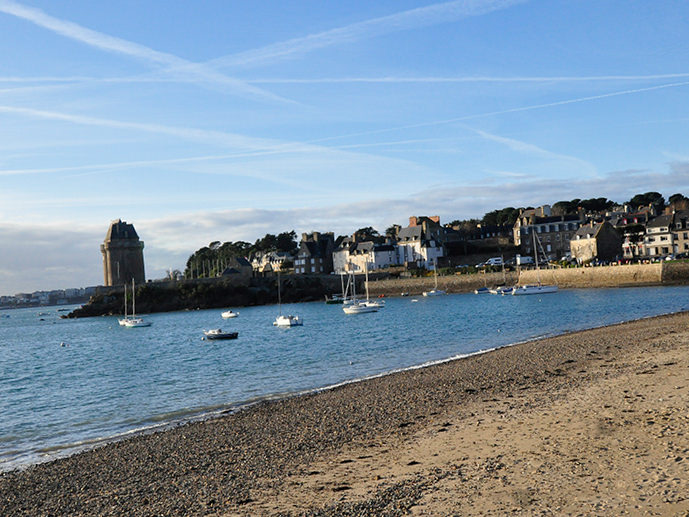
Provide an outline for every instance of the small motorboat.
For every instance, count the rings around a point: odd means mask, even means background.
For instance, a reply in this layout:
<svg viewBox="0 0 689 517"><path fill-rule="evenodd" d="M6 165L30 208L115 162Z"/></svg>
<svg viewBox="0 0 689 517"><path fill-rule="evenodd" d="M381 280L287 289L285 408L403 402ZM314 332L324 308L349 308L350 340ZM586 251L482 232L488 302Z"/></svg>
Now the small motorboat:
<svg viewBox="0 0 689 517"><path fill-rule="evenodd" d="M274 326L283 327L302 326L303 322L299 316L289 315L279 315L273 323Z"/></svg>
<svg viewBox="0 0 689 517"><path fill-rule="evenodd" d="M222 318L226 319L239 317L237 316L240 314L231 310L227 310L227 311L222 312Z"/></svg>
<svg viewBox="0 0 689 517"><path fill-rule="evenodd" d="M238 336L238 332L224 332L219 328L213 329L204 331L205 338L209 340L232 339L236 339Z"/></svg>

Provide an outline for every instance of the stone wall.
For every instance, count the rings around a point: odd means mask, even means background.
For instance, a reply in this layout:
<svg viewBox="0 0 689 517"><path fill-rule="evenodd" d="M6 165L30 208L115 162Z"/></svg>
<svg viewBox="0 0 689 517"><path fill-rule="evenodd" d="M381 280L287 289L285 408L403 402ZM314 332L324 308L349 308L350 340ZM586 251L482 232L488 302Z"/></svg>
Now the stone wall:
<svg viewBox="0 0 689 517"><path fill-rule="evenodd" d="M503 284L512 285L517 282L518 277L516 272L506 272L505 277L500 273L451 275L451 276L438 276L438 288L450 293L469 292L477 288L486 286L490 287ZM391 296L398 296L403 292L413 295L419 295L424 291L428 291L434 288L434 277L428 277L418 278L369 280L369 291L372 297L380 295Z"/></svg>
<svg viewBox="0 0 689 517"><path fill-rule="evenodd" d="M618 265L610 266L552 269L540 269L540 281L545 284L555 284L562 288L625 287L629 286L658 285L662 283L664 263L650 264ZM519 278L519 284L538 283L539 272L535 270L522 271Z"/></svg>
<svg viewBox="0 0 689 517"><path fill-rule="evenodd" d="M450 293L470 292L477 288L485 286L489 287L506 283L506 285L537 283L539 275L542 283L547 284L554 283L563 288L629 287L634 286L689 284L689 262L671 262L665 263L625 265L617 265L598 267L570 268L532 270L522 270L520 274L508 271L504 280L502 273L444 276L438 277L438 287ZM396 279L383 279L369 282L369 289L372 296L384 295L389 296L398 296L403 292L416 296L435 287L433 277Z"/></svg>
<svg viewBox="0 0 689 517"><path fill-rule="evenodd" d="M689 283L689 262L677 262L673 261L671 262L663 263L662 282L665 284L682 284Z"/></svg>

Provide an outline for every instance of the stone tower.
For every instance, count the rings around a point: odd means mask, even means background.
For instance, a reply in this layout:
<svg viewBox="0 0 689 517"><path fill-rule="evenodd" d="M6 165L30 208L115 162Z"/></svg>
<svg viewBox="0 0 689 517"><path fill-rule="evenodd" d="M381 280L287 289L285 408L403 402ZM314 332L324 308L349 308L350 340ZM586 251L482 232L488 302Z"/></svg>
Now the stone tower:
<svg viewBox="0 0 689 517"><path fill-rule="evenodd" d="M132 278L137 283L145 283L145 275L143 255L144 242L140 241L133 225L119 220L112 222L106 235L104 243L100 246L103 256L104 286L113 286L131 282Z"/></svg>

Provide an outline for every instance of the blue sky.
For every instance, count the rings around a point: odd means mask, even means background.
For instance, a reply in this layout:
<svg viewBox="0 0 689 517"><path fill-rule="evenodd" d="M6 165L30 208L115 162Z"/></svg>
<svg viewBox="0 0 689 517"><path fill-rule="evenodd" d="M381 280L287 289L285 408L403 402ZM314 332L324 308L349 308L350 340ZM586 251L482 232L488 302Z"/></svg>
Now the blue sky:
<svg viewBox="0 0 689 517"><path fill-rule="evenodd" d="M190 253L212 241L255 240L266 233L322 231L349 234L361 226L405 225L409 215L440 215L443 222L480 216L491 210L602 196L621 202L646 191L689 194L689 51L689 3L673 1L535 0L325 2L120 0L115 2L0 1L0 294L94 285L103 282L99 246L112 219L133 223L144 242L147 278L161 278L170 267L182 269Z"/></svg>

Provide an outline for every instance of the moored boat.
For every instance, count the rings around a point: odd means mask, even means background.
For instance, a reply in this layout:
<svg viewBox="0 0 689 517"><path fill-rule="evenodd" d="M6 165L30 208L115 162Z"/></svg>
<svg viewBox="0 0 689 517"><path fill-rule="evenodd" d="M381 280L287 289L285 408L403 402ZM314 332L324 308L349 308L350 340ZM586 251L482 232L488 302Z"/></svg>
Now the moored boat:
<svg viewBox="0 0 689 517"><path fill-rule="evenodd" d="M303 322L299 316L289 315L279 315L273 323L274 326L283 327L302 326Z"/></svg>
<svg viewBox="0 0 689 517"><path fill-rule="evenodd" d="M205 338L209 340L236 339L238 336L238 332L224 332L219 328L215 329L211 329L204 332Z"/></svg>
<svg viewBox="0 0 689 517"><path fill-rule="evenodd" d="M528 284L530 285L517 286L513 289L511 293L513 295L525 295L540 294L553 293L558 291L558 286L554 285Z"/></svg>

